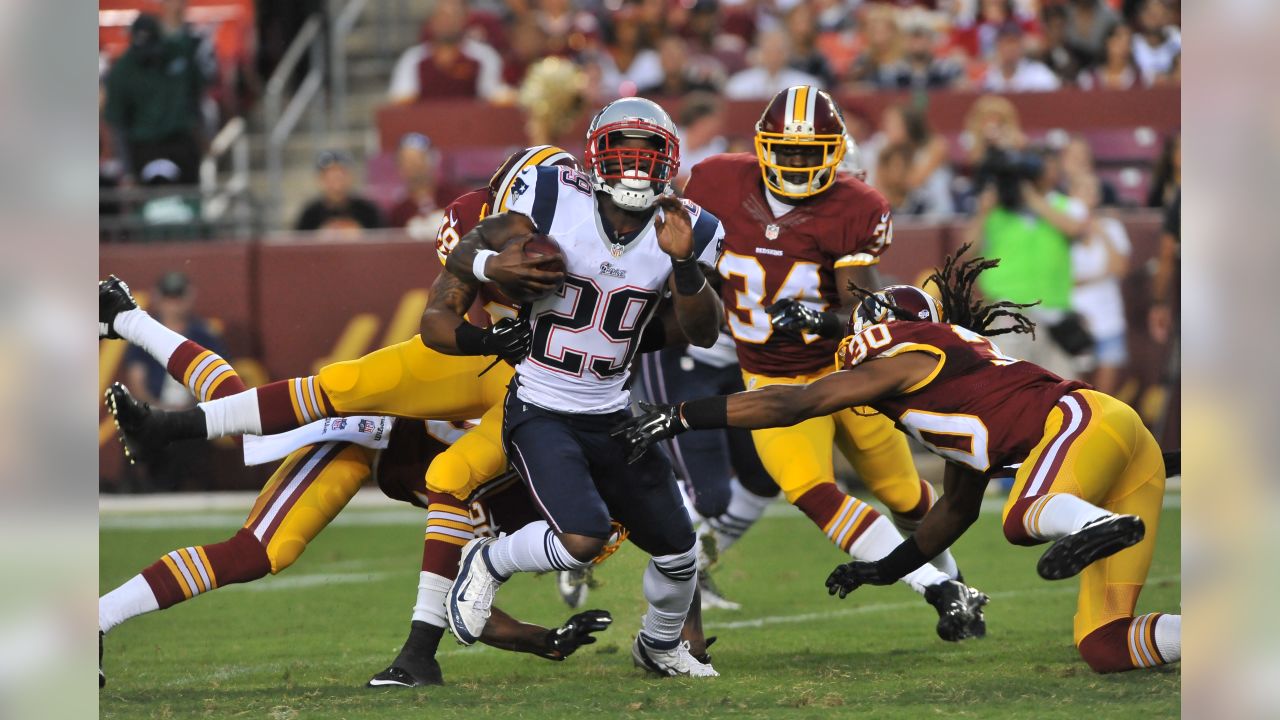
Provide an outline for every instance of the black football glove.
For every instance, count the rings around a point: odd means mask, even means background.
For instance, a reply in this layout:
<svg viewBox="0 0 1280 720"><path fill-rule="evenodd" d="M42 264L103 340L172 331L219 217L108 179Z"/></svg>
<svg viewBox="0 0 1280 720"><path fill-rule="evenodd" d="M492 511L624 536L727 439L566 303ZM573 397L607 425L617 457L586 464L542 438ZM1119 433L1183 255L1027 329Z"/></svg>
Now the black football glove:
<svg viewBox="0 0 1280 720"><path fill-rule="evenodd" d="M878 562L854 561L836 567L826 580L826 586L830 595L834 595L838 592L841 599L864 584L875 585L891 585L899 578L889 578L882 570Z"/></svg>
<svg viewBox="0 0 1280 720"><path fill-rule="evenodd" d="M679 405L653 405L643 401L638 404L644 414L630 419L616 426L611 432L611 436L620 439L630 447L627 463L635 463L654 443L669 439L689 429L681 419Z"/></svg>
<svg viewBox="0 0 1280 720"><path fill-rule="evenodd" d="M792 298L785 298L776 301L764 310L769 314L772 326L776 329L788 331L816 333L824 337L836 337L842 328L837 314L813 309Z"/></svg>
<svg viewBox="0 0 1280 720"><path fill-rule="evenodd" d="M483 343L485 355L495 355L513 365L521 361L529 352L532 336L531 327L527 319L504 317L494 324L485 333Z"/></svg>
<svg viewBox="0 0 1280 720"><path fill-rule="evenodd" d="M602 610L591 610L574 615L560 628L549 630L545 638L545 650L538 653L541 657L556 661L562 661L582 646L595 643L597 639L593 634L607 629L613 621L610 612Z"/></svg>

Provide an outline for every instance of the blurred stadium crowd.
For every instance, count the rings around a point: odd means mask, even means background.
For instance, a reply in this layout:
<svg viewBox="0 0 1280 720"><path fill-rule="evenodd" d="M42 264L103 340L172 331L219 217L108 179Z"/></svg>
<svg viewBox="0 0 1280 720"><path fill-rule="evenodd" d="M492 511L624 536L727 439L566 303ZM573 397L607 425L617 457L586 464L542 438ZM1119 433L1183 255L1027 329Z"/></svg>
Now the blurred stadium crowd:
<svg viewBox="0 0 1280 720"><path fill-rule="evenodd" d="M1089 128L1089 122L1026 125L1018 112L1020 93L1076 93L1081 116L1091 113L1088 99L1180 84L1180 1L1172 0L440 0L421 3L419 42L381 50L390 58L378 91L383 109L400 107L468 109L457 125L490 112L518 112L523 136L501 147L464 147L433 141L429 127L363 143L336 142L309 147L303 179L289 178L298 200L287 212L264 197L259 153L252 161L247 231L213 221L216 140L237 120L266 136L260 106L270 77L312 15L332 20L349 5L341 2L255 3L248 0L104 0L100 4L100 238L106 243L257 237L283 230L329 240L358 240L383 227L418 240L434 240L443 208L458 194L481 182L515 144L559 143L580 154L580 128L593 111L614 98L638 93L666 104L681 130L682 173L715 152L752 151L751 138L726 120L735 102L759 107L786 86L812 83L842 98L850 135L858 146L849 163L890 201L899 223L941 226L1004 261L1005 272L989 274L983 292L1019 302L1041 300L1037 320L1046 329L1034 345L1005 349L1068 376L1082 376L1123 399L1129 364L1161 364L1147 374L1169 381L1163 353L1131 361L1134 333L1162 348L1175 347L1181 151L1176 127ZM1134 217L1149 219L1162 211L1156 259L1137 266L1128 230ZM947 93L969 97L955 130L935 130L929 107ZM374 134L375 118L356 115L351 124ZM893 96L869 112L856 99ZM1141 307L1125 309L1137 294Z"/></svg>

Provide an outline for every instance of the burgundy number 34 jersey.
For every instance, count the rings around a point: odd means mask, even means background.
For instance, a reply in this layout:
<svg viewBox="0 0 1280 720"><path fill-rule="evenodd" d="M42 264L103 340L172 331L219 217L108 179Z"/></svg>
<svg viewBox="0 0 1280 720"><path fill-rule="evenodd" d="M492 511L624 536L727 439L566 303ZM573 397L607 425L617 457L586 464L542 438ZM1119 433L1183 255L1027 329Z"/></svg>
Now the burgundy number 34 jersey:
<svg viewBox="0 0 1280 720"><path fill-rule="evenodd" d="M1063 395L1074 390L1090 388L1086 383L1065 380L1039 366L1003 355L991 340L960 326L920 321L894 321L870 326L843 341L839 354L843 367L850 368L868 360L891 357L904 352L922 351L939 359L934 372L901 395L872 403L873 409L893 419L900 428L917 439L936 454L985 474L1022 461L1042 439L1047 415Z"/></svg>
<svg viewBox="0 0 1280 720"><path fill-rule="evenodd" d="M779 299L792 298L821 311L841 304L834 277L836 267L875 264L892 240L892 222L889 205L877 191L850 176L840 175L830 188L803 201L781 217L775 217L766 197L757 158L750 154L727 154L710 157L694 167L684 195L713 213L725 226L724 251L717 267L724 281L722 292L729 328L736 342L740 365L748 372L777 377L796 377L829 368L837 342L814 335L774 330L764 309Z"/></svg>

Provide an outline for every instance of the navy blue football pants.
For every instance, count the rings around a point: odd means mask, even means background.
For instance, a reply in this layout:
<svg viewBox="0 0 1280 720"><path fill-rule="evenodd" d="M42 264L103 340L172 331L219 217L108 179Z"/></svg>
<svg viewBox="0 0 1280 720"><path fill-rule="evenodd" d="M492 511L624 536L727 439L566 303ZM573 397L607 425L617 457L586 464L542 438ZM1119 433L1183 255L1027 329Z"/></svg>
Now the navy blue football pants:
<svg viewBox="0 0 1280 720"><path fill-rule="evenodd" d="M725 430L706 430L686 432L660 445L670 457L677 476L692 489L695 510L703 517L717 517L726 512L730 501L730 482L735 473L744 488L763 497L774 497L780 490L760 461L749 430L732 428ZM710 396L742 392L744 387L739 366L733 365L722 368L700 362L687 355L683 346L641 355L640 375L644 393L651 402L669 404Z"/></svg>
<svg viewBox="0 0 1280 720"><path fill-rule="evenodd" d="M696 542L692 525L683 503L669 461L661 453L649 452L633 464L627 464L628 446L609 435L611 428L631 417L628 411L593 415L560 413L518 400L514 380L506 398L503 439L508 458L524 481L537 508L555 531L604 539L611 535L611 518L621 523L630 533L629 540L653 557L687 552Z"/></svg>

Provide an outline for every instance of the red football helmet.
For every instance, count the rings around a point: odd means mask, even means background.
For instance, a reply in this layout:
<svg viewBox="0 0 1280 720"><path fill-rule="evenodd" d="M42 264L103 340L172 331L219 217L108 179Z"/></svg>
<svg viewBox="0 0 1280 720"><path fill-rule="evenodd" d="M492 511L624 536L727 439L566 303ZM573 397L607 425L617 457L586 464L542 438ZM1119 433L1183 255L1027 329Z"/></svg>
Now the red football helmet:
<svg viewBox="0 0 1280 720"><path fill-rule="evenodd" d="M821 193L832 185L846 152L846 129L840 109L829 93L811 86L794 86L778 93L769 103L756 126L755 148L764 181L769 190L782 197L803 198ZM793 167L780 161L779 150L791 155L808 149L816 156L821 151L821 162Z"/></svg>
<svg viewBox="0 0 1280 720"><path fill-rule="evenodd" d="M518 174L529 167L540 166L561 166L579 169L579 164L575 157L564 149L550 145L537 145L517 151L509 156L499 167L492 176L488 185L492 209L491 214L506 211L511 188Z"/></svg>
<svg viewBox="0 0 1280 720"><path fill-rule="evenodd" d="M923 289L910 285L891 285L863 299L851 315L848 335L857 334L871 325L891 320L908 321L942 322L942 312L935 298Z"/></svg>

